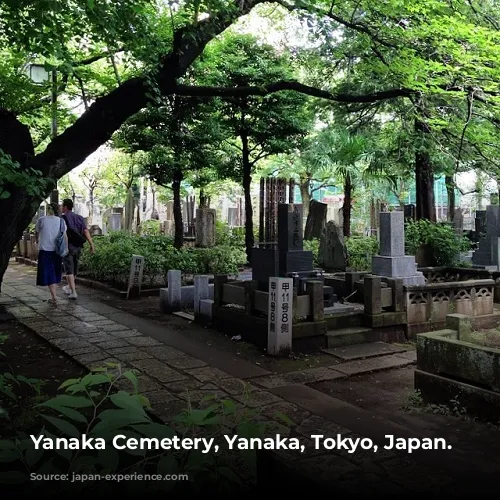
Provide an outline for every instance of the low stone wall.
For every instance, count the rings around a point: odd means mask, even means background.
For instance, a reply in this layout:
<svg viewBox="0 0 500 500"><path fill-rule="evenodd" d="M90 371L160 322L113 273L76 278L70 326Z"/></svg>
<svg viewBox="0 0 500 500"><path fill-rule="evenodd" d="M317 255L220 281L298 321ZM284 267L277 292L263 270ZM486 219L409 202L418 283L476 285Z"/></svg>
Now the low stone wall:
<svg viewBox="0 0 500 500"><path fill-rule="evenodd" d="M495 274L499 274L484 269L452 267L425 267L417 269L424 274L427 284L457 282L469 281L474 280L495 279Z"/></svg>
<svg viewBox="0 0 500 500"><path fill-rule="evenodd" d="M478 280L432 283L422 286L404 286L406 309L406 319L409 332L413 334L437 329L443 327L448 314L457 313L473 317L492 315L494 311L494 293L495 281L491 279Z"/></svg>
<svg viewBox="0 0 500 500"><path fill-rule="evenodd" d="M471 335L473 319L464 315L452 314L447 317L446 329L434 332L423 333L417 336L417 368L415 374L415 389L419 390L425 403L448 404L453 400L455 407L458 403L471 414L481 418L497 422L500 418L500 349L486 347L473 343Z"/></svg>

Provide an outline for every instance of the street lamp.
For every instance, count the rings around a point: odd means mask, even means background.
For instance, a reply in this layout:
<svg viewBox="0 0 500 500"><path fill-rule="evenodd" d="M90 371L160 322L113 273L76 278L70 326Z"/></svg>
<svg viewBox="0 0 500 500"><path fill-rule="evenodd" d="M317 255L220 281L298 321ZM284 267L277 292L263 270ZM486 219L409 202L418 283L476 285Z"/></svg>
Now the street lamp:
<svg viewBox="0 0 500 500"><path fill-rule="evenodd" d="M50 80L52 84L51 95L51 136L53 140L57 135L57 72L54 68L52 71L47 71L45 66L39 64L33 63L28 65L29 78L36 84L41 84ZM50 203L59 203L59 194L57 188L57 183L51 195Z"/></svg>

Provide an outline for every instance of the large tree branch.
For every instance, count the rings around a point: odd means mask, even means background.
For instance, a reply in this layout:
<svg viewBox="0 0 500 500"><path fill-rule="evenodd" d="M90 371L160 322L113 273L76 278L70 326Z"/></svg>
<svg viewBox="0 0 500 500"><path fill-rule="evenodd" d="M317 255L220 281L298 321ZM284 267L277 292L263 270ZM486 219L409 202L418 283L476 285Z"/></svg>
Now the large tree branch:
<svg viewBox="0 0 500 500"><path fill-rule="evenodd" d="M393 89L361 95L340 93L336 93L320 89L294 81L286 81L284 80L261 86L219 87L201 86L177 85L174 90L176 94L191 96L218 96L222 97L255 95L264 96L275 92L287 90L295 91L315 97L342 103L371 103L401 97L407 97L420 93L410 89Z"/></svg>
<svg viewBox="0 0 500 500"><path fill-rule="evenodd" d="M147 105L148 81L146 77L129 79L105 96L97 99L79 119L59 136L53 139L44 151L34 158L32 164L45 175L54 179L61 177L83 162L88 156L109 140L114 132L128 119ZM156 80L161 93L168 94L175 92L175 80L184 75L191 64L203 51L206 45L216 36L222 32L241 16L246 14L264 0L245 0L235 3L235 9L227 9L192 26L186 27L174 33L174 49L163 58Z"/></svg>

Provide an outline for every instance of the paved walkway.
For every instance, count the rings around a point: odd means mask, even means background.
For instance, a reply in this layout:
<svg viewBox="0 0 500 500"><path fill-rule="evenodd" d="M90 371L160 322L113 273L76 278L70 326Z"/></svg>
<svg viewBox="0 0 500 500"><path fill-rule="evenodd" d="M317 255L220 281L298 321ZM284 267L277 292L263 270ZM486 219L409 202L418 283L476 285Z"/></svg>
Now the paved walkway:
<svg viewBox="0 0 500 500"><path fill-rule="evenodd" d="M377 417L362 409L308 387L307 384L327 380L342 379L370 371L405 366L415 362L415 353L397 351L377 358L350 361L340 364L285 374L275 375L251 363L184 338L181 332L161 326L82 296L76 301L71 301L60 291L60 304L56 307L45 303L47 291L34 286L34 269L12 263L6 274L0 300L15 317L39 335L89 369L101 366L106 362L115 362L139 371L139 389L150 401L156 415L167 423L187 407L187 401L197 404L206 396L214 395L233 400L241 405L258 411L256 418L268 424L266 435L300 436L306 444L306 453L285 452L281 455L297 464L299 470L328 481L335 481L335 487L350 493L367 488L388 493L451 491L463 491L470 484L474 494L500 471L492 461L472 459L455 449L446 452L418 451L413 453L385 451L376 453L360 451L351 454L346 451L314 449L311 434L342 435L354 438L368 437L380 444L386 444L385 435L390 434L400 437L426 437L412 434L411 429ZM283 425L280 414L286 415L295 425ZM228 432L236 427L237 421L228 421Z"/></svg>

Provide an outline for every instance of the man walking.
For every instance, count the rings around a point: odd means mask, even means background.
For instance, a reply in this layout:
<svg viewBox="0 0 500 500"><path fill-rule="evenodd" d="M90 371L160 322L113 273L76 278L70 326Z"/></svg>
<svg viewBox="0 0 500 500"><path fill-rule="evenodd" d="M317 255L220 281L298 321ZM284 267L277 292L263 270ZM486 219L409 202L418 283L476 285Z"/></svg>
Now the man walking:
<svg viewBox="0 0 500 500"><path fill-rule="evenodd" d="M84 243L88 242L90 246L90 252L94 254L94 244L91 236L87 228L83 217L73 212L73 200L64 198L62 208L63 215L62 218L66 221L67 230L69 253L63 260L63 264L67 285L63 287L63 291L68 295L68 299L77 300L77 295L75 281L75 277L78 271L78 263Z"/></svg>

